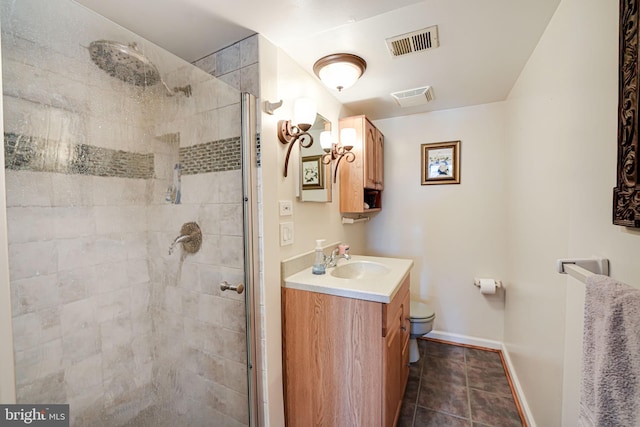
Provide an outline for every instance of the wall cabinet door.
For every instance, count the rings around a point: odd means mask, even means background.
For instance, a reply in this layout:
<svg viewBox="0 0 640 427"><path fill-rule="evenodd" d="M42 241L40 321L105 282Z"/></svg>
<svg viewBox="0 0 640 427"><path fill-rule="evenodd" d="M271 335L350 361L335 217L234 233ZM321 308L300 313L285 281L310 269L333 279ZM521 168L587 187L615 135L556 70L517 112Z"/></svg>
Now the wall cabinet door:
<svg viewBox="0 0 640 427"><path fill-rule="evenodd" d="M364 130L363 153L365 157L364 162L364 187L370 189L377 189L377 182L378 178L376 165L377 161L377 138L376 136L377 130L368 120L364 119Z"/></svg>
<svg viewBox="0 0 640 427"><path fill-rule="evenodd" d="M384 188L384 135L380 131L376 129L375 144L375 181L376 189L382 191Z"/></svg>
<svg viewBox="0 0 640 427"><path fill-rule="evenodd" d="M344 162L340 163L340 211L347 213L362 213L380 210L382 201L384 156L384 135L364 116L354 116L340 119L340 129L351 128L356 129L356 141L352 151L355 156L354 162L350 163Z"/></svg>
<svg viewBox="0 0 640 427"><path fill-rule="evenodd" d="M365 118L364 123L365 130L364 149L365 160L364 165L364 187L368 189L383 190L383 171L384 139L384 135L367 120Z"/></svg>

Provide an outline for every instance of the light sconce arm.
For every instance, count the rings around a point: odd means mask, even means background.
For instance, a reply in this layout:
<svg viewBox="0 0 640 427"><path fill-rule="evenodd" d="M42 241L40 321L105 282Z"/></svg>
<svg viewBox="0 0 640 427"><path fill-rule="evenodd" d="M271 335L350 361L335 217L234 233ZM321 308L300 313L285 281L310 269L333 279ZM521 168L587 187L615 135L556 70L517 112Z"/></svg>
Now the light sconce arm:
<svg viewBox="0 0 640 427"><path fill-rule="evenodd" d="M355 154L351 151L353 148L353 139L355 139L355 129L347 130L347 133L341 131L341 139L348 140L348 145L337 144L329 141L328 135L324 138L321 136L321 140L324 139L323 149L326 154L324 155L322 160L323 164L328 164L335 160L333 182L336 183L338 170L340 162L344 158L346 162L351 163L355 160ZM353 136L348 132L353 131Z"/></svg>
<svg viewBox="0 0 640 427"><path fill-rule="evenodd" d="M297 140L302 148L309 148L313 143L313 138L309 131L316 119L316 108L315 101L309 98L298 98L294 103L293 120L281 120L278 122L277 135L280 142L288 146L285 161L283 174L286 178L288 174L288 167L291 151Z"/></svg>
<svg viewBox="0 0 640 427"><path fill-rule="evenodd" d="M277 132L278 138L282 144L288 145L283 172L285 178L288 174L288 167L291 151L296 141L299 141L302 148L309 148L313 143L313 137L308 132L312 125L304 123L296 125L293 125L290 120L280 120L278 123L278 128Z"/></svg>

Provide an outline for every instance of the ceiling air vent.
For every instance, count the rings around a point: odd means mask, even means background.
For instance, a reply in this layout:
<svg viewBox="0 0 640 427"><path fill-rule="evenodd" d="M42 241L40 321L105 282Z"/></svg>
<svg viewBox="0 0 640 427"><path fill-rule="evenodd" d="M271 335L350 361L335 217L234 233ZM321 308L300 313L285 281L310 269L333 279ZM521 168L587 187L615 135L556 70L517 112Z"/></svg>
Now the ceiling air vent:
<svg viewBox="0 0 640 427"><path fill-rule="evenodd" d="M392 56L397 57L439 47L438 33L437 26L432 26L425 29L415 31L386 39L387 46Z"/></svg>
<svg viewBox="0 0 640 427"><path fill-rule="evenodd" d="M433 100L434 99L433 90L431 86L426 86L424 87L407 90L391 93L391 95L399 106L404 107L408 107L425 104Z"/></svg>

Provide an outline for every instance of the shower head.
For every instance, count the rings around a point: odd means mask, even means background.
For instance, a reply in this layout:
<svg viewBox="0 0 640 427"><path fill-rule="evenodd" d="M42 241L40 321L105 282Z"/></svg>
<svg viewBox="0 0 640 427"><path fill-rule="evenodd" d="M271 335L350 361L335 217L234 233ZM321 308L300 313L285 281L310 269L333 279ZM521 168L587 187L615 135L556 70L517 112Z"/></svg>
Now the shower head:
<svg viewBox="0 0 640 427"><path fill-rule="evenodd" d="M112 41L104 40L91 42L89 49L90 55L93 62L110 75L131 84L138 86L152 86L156 84L161 80L159 72L155 65L138 50L135 42L127 45Z"/></svg>
<svg viewBox="0 0 640 427"><path fill-rule="evenodd" d="M163 80L157 68L143 53L139 51L135 42L133 42L128 45L112 41L104 40L99 40L90 43L89 49L90 57L95 64L110 75L131 84L144 87L152 86L160 82L166 90L169 96L173 96L177 93L181 93L188 97L192 94L190 85L170 89Z"/></svg>

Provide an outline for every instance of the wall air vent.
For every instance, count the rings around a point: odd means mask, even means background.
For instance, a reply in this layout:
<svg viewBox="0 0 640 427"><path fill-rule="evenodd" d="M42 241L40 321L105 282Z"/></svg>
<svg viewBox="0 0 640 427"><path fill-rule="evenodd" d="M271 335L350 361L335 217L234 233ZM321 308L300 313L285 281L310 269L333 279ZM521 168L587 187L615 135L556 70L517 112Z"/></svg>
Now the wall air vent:
<svg viewBox="0 0 640 427"><path fill-rule="evenodd" d="M426 104L434 99L433 90L431 86L426 86L424 87L407 90L391 93L391 95L400 107L408 107Z"/></svg>
<svg viewBox="0 0 640 427"><path fill-rule="evenodd" d="M439 47L438 32L437 26L435 25L424 29L415 31L386 39L387 46L392 56L397 57L432 49Z"/></svg>

